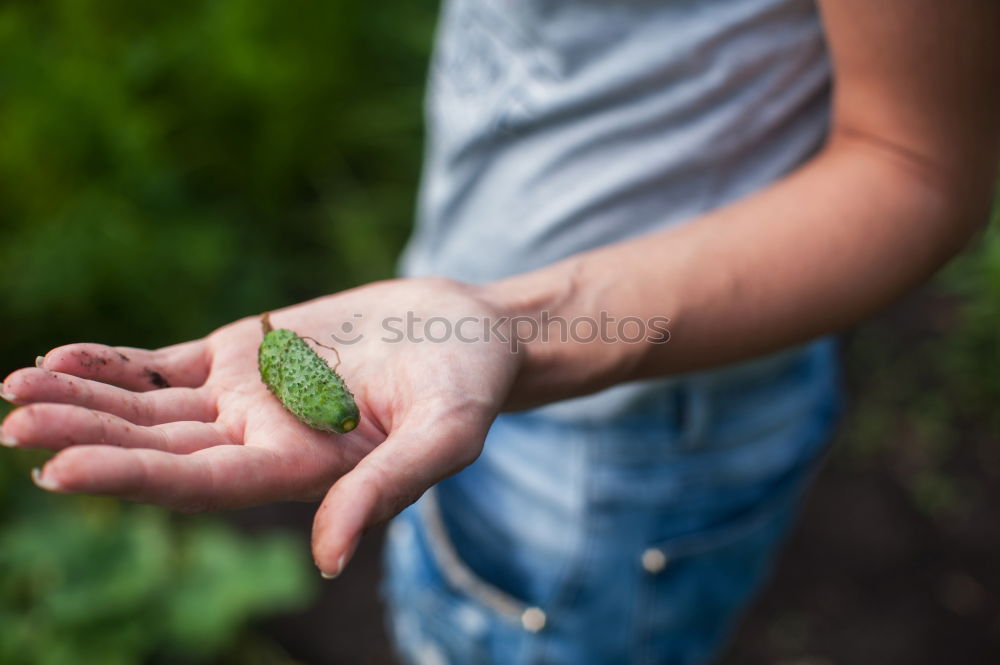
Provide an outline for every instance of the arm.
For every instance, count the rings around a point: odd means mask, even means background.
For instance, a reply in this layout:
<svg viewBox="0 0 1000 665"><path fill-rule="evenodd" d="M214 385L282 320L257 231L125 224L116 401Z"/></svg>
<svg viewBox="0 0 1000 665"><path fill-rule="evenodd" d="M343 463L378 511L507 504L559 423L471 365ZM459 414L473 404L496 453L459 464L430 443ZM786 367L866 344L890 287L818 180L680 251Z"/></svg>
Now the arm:
<svg viewBox="0 0 1000 665"><path fill-rule="evenodd" d="M487 296L512 315L539 318L543 312L569 320L606 311L612 318L669 316L670 341L666 344L527 343L524 365L505 408L519 408L589 392L623 381L710 367L788 346L857 323L930 275L961 248L987 219L995 181L1000 132L1000 4L989 0L869 2L865 0L827 0L822 5L835 71L833 123L828 142L810 162L764 191L684 225L632 241L581 254L547 268L486 286Z"/></svg>

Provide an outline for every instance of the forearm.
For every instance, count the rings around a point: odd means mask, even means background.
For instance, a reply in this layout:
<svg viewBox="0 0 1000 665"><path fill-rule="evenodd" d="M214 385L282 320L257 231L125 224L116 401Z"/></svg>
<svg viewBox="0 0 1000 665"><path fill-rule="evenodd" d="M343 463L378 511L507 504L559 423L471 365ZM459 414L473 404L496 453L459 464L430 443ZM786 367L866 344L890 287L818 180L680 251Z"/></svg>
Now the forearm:
<svg viewBox="0 0 1000 665"><path fill-rule="evenodd" d="M537 334L522 347L524 362L507 408L521 408L591 392L620 382L712 367L768 352L855 324L929 276L968 241L986 218L992 175L987 172L976 185L954 184L949 176L879 143L845 134L836 136L816 158L796 172L762 192L691 222L645 237L574 256L550 267L488 285L483 293L511 316L572 320L578 317L640 318L668 317L669 341L663 343L652 335L637 344L608 339L586 342L553 335L546 342Z"/></svg>

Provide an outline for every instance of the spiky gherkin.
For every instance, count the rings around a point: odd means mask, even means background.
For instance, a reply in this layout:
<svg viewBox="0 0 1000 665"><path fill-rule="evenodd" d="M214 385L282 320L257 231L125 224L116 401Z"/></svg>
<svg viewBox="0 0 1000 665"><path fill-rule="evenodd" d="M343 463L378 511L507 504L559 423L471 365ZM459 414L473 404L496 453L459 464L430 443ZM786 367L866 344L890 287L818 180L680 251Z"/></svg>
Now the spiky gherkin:
<svg viewBox="0 0 1000 665"><path fill-rule="evenodd" d="M264 337L259 349L258 358L260 374L265 385L298 420L315 429L339 433L349 432L357 426L360 417L358 408L352 394L347 388L342 379L304 340L289 329L272 329L267 313L261 317Z"/></svg>

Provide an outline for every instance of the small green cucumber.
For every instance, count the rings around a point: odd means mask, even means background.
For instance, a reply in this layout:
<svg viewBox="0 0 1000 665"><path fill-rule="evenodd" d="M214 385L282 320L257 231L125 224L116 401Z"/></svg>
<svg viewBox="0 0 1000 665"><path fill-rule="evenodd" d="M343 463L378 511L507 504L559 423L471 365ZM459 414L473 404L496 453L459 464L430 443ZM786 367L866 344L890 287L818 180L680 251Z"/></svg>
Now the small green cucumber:
<svg viewBox="0 0 1000 665"><path fill-rule="evenodd" d="M265 313L261 318L264 336L258 352L258 361L261 378L266 386L278 399L287 410L303 423L315 429L338 433L347 433L357 426L360 416L355 400L340 376L308 345L304 339L289 329L273 329L269 320L269 315Z"/></svg>

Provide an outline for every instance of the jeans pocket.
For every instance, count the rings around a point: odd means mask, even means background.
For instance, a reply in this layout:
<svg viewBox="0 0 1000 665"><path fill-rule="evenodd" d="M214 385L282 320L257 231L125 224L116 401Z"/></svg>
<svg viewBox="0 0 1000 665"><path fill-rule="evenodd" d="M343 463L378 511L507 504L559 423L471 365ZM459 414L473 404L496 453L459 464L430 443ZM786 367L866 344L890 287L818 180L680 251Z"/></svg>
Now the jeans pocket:
<svg viewBox="0 0 1000 665"><path fill-rule="evenodd" d="M529 632L538 632L545 626L546 614L544 610L523 600L476 574L460 557L446 529L437 499L436 491L432 487L419 504L420 515L426 534L429 551L444 582L454 591L488 611L490 615L510 626L521 628Z"/></svg>
<svg viewBox="0 0 1000 665"><path fill-rule="evenodd" d="M433 487L420 500L395 519L390 528L386 551L387 575L383 590L389 605L389 627L401 659L409 665L429 663L453 665L492 665L502 663L514 665L523 661L530 647L528 639L545 628L547 615L542 609L514 596L478 575L460 558L446 529L437 502L436 491Z"/></svg>
<svg viewBox="0 0 1000 665"><path fill-rule="evenodd" d="M807 476L801 476L777 494L738 514L700 530L652 542L640 553L636 574L640 575L637 632L639 663L671 663L695 665L710 661L724 643L736 620L766 578L775 555L791 522Z"/></svg>
<svg viewBox="0 0 1000 665"><path fill-rule="evenodd" d="M382 592L387 604L387 624L400 660L408 665L475 665L492 663L488 649L492 627L488 615L473 602L453 590L443 577L420 525L415 507L410 507L391 522L384 554L387 572L383 581Z"/></svg>

